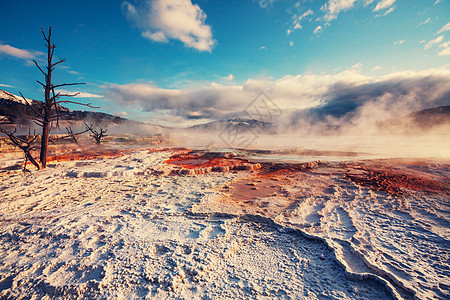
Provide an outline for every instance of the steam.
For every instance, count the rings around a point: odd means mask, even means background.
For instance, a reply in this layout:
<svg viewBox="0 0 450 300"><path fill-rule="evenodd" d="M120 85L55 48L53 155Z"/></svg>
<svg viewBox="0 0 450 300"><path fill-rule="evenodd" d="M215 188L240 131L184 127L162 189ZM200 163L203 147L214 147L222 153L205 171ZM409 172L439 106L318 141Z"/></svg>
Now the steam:
<svg viewBox="0 0 450 300"><path fill-rule="evenodd" d="M224 122L221 126L211 126L209 131L180 130L171 132L172 139L180 145L201 148L238 148L281 149L304 148L322 151L330 150L353 151L383 157L433 157L446 158L450 157L450 123L439 120L427 119L428 123L416 123L410 114L421 110L450 105L450 70L445 68L420 71L398 72L379 77L372 77L361 73L361 65L356 65L338 74L305 74L294 76L286 76L277 80L267 79L249 79L242 85L222 85L214 83L207 87L187 89L163 89L156 86L143 84L115 85L108 90L107 97L121 105L133 106L137 109L151 112L162 120L179 127L195 124L203 124L210 121L234 118L247 118L246 109L254 104L262 90L266 94L282 113L271 115L270 121L275 129L275 133L267 128L241 126L237 129ZM157 118L148 120L154 123Z"/></svg>
<svg viewBox="0 0 450 300"><path fill-rule="evenodd" d="M434 73L429 71L421 73L401 73L396 76L391 75L374 82L351 84L346 84L338 82L328 88L327 92L323 95L324 99L320 105L299 111L293 111L290 116L291 124L303 129L302 133L310 132L316 134L324 134L328 133L343 134L373 135L391 133L407 133L413 121L407 117L411 113L425 109L441 106L450 105L450 78L448 72ZM424 124L434 128L433 120L428 124Z"/></svg>

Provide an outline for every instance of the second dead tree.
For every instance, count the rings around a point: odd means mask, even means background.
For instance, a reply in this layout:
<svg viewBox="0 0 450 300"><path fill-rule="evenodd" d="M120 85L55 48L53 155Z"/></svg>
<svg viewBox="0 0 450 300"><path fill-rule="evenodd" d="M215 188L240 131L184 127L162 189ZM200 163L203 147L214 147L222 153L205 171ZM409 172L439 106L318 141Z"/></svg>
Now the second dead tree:
<svg viewBox="0 0 450 300"><path fill-rule="evenodd" d="M87 128L85 131L78 133L74 133L71 127L66 127L66 130L68 134L68 139L69 139L76 144L78 144L78 139L77 135L79 135L88 131Z"/></svg>
<svg viewBox="0 0 450 300"><path fill-rule="evenodd" d="M40 166L36 160L35 160L31 154L31 151L36 150L33 146L39 135L34 134L32 135L30 134L24 137L15 136L16 130L12 131L8 131L1 127L0 126L0 131L9 137L8 143L15 146L19 148L24 152L25 158L24 166L23 170L24 172L29 171L27 168L28 159L39 171Z"/></svg>
<svg viewBox="0 0 450 300"><path fill-rule="evenodd" d="M98 131L93 128L93 124L89 125L85 122L86 129L91 132L91 135L89 136L93 137L97 145L100 145L102 140L103 139L108 135L104 134L107 132L107 129L102 129L100 126L99 130L101 131Z"/></svg>

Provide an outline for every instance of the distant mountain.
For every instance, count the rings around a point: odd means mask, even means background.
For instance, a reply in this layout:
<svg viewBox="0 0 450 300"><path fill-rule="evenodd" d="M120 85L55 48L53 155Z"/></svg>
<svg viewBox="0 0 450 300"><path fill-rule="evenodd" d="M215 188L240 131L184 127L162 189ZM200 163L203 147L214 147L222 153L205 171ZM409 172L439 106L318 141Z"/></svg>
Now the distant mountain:
<svg viewBox="0 0 450 300"><path fill-rule="evenodd" d="M15 95L6 91L0 90L0 99L4 101L10 101L15 102L26 105L26 101L21 97ZM30 103L31 102L35 100L27 99Z"/></svg>
<svg viewBox="0 0 450 300"><path fill-rule="evenodd" d="M99 112L75 110L76 111L70 111L63 114L62 119L68 121L84 121L92 123L99 125L103 123L115 124L119 124L129 122L141 123L142 122L131 121L127 119L121 117L108 114Z"/></svg>
<svg viewBox="0 0 450 300"><path fill-rule="evenodd" d="M210 122L203 124L195 125L187 128L187 130L202 131L219 131L227 129L228 130L234 130L238 132L243 132L249 130L262 130L265 132L270 133L275 130L273 123L265 122L253 119L233 118L235 119L219 120Z"/></svg>
<svg viewBox="0 0 450 300"><path fill-rule="evenodd" d="M430 127L439 125L450 124L450 106L442 106L433 108L420 111L413 113L408 116L415 124L422 127L426 126Z"/></svg>
<svg viewBox="0 0 450 300"><path fill-rule="evenodd" d="M440 106L415 112L407 115L400 116L397 118L387 120L378 124L379 129L384 130L386 133L397 134L418 135L438 133L439 134L450 130L450 106Z"/></svg>

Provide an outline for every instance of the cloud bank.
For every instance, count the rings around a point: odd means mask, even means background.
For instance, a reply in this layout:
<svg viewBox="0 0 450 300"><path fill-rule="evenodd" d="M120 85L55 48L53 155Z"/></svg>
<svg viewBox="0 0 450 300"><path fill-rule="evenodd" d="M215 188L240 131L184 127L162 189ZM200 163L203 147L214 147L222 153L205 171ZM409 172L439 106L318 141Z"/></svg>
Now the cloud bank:
<svg viewBox="0 0 450 300"><path fill-rule="evenodd" d="M242 85L224 85L213 83L211 85L193 89L165 89L149 84L111 85L106 93L105 98L119 105L153 113L162 119L148 120L153 122L163 119L167 122L176 122L172 125L182 126L195 120L199 123L214 120L238 117L246 117L245 110L261 91L265 92L280 109L283 113L280 119L273 119L274 123L292 126L312 130L312 124L324 124L357 128L362 124L375 124L384 120L406 115L419 110L450 104L450 70L446 68L428 70L417 72L409 71L394 73L378 77L370 77L361 72L362 65L358 64L337 74L316 74L310 73L293 76L289 75L276 80L268 79L249 79Z"/></svg>
<svg viewBox="0 0 450 300"><path fill-rule="evenodd" d="M206 19L206 15L200 7L189 0L142 0L136 6L125 0L122 4L122 9L123 13L129 22L137 26L142 32L142 36L156 42L167 42L172 39L181 41L186 47L194 48L200 51L211 51L215 42L212 37L211 27L205 24Z"/></svg>

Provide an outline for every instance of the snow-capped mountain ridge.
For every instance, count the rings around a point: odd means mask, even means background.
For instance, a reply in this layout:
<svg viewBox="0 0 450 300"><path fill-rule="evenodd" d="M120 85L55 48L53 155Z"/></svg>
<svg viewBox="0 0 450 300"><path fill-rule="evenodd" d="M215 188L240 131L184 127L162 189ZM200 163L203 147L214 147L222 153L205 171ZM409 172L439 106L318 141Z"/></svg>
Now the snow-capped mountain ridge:
<svg viewBox="0 0 450 300"><path fill-rule="evenodd" d="M20 104L27 105L27 102L20 96L15 95L9 92L2 90L0 90L0 99L4 99L20 103ZM30 103L36 100L27 99L29 102Z"/></svg>

